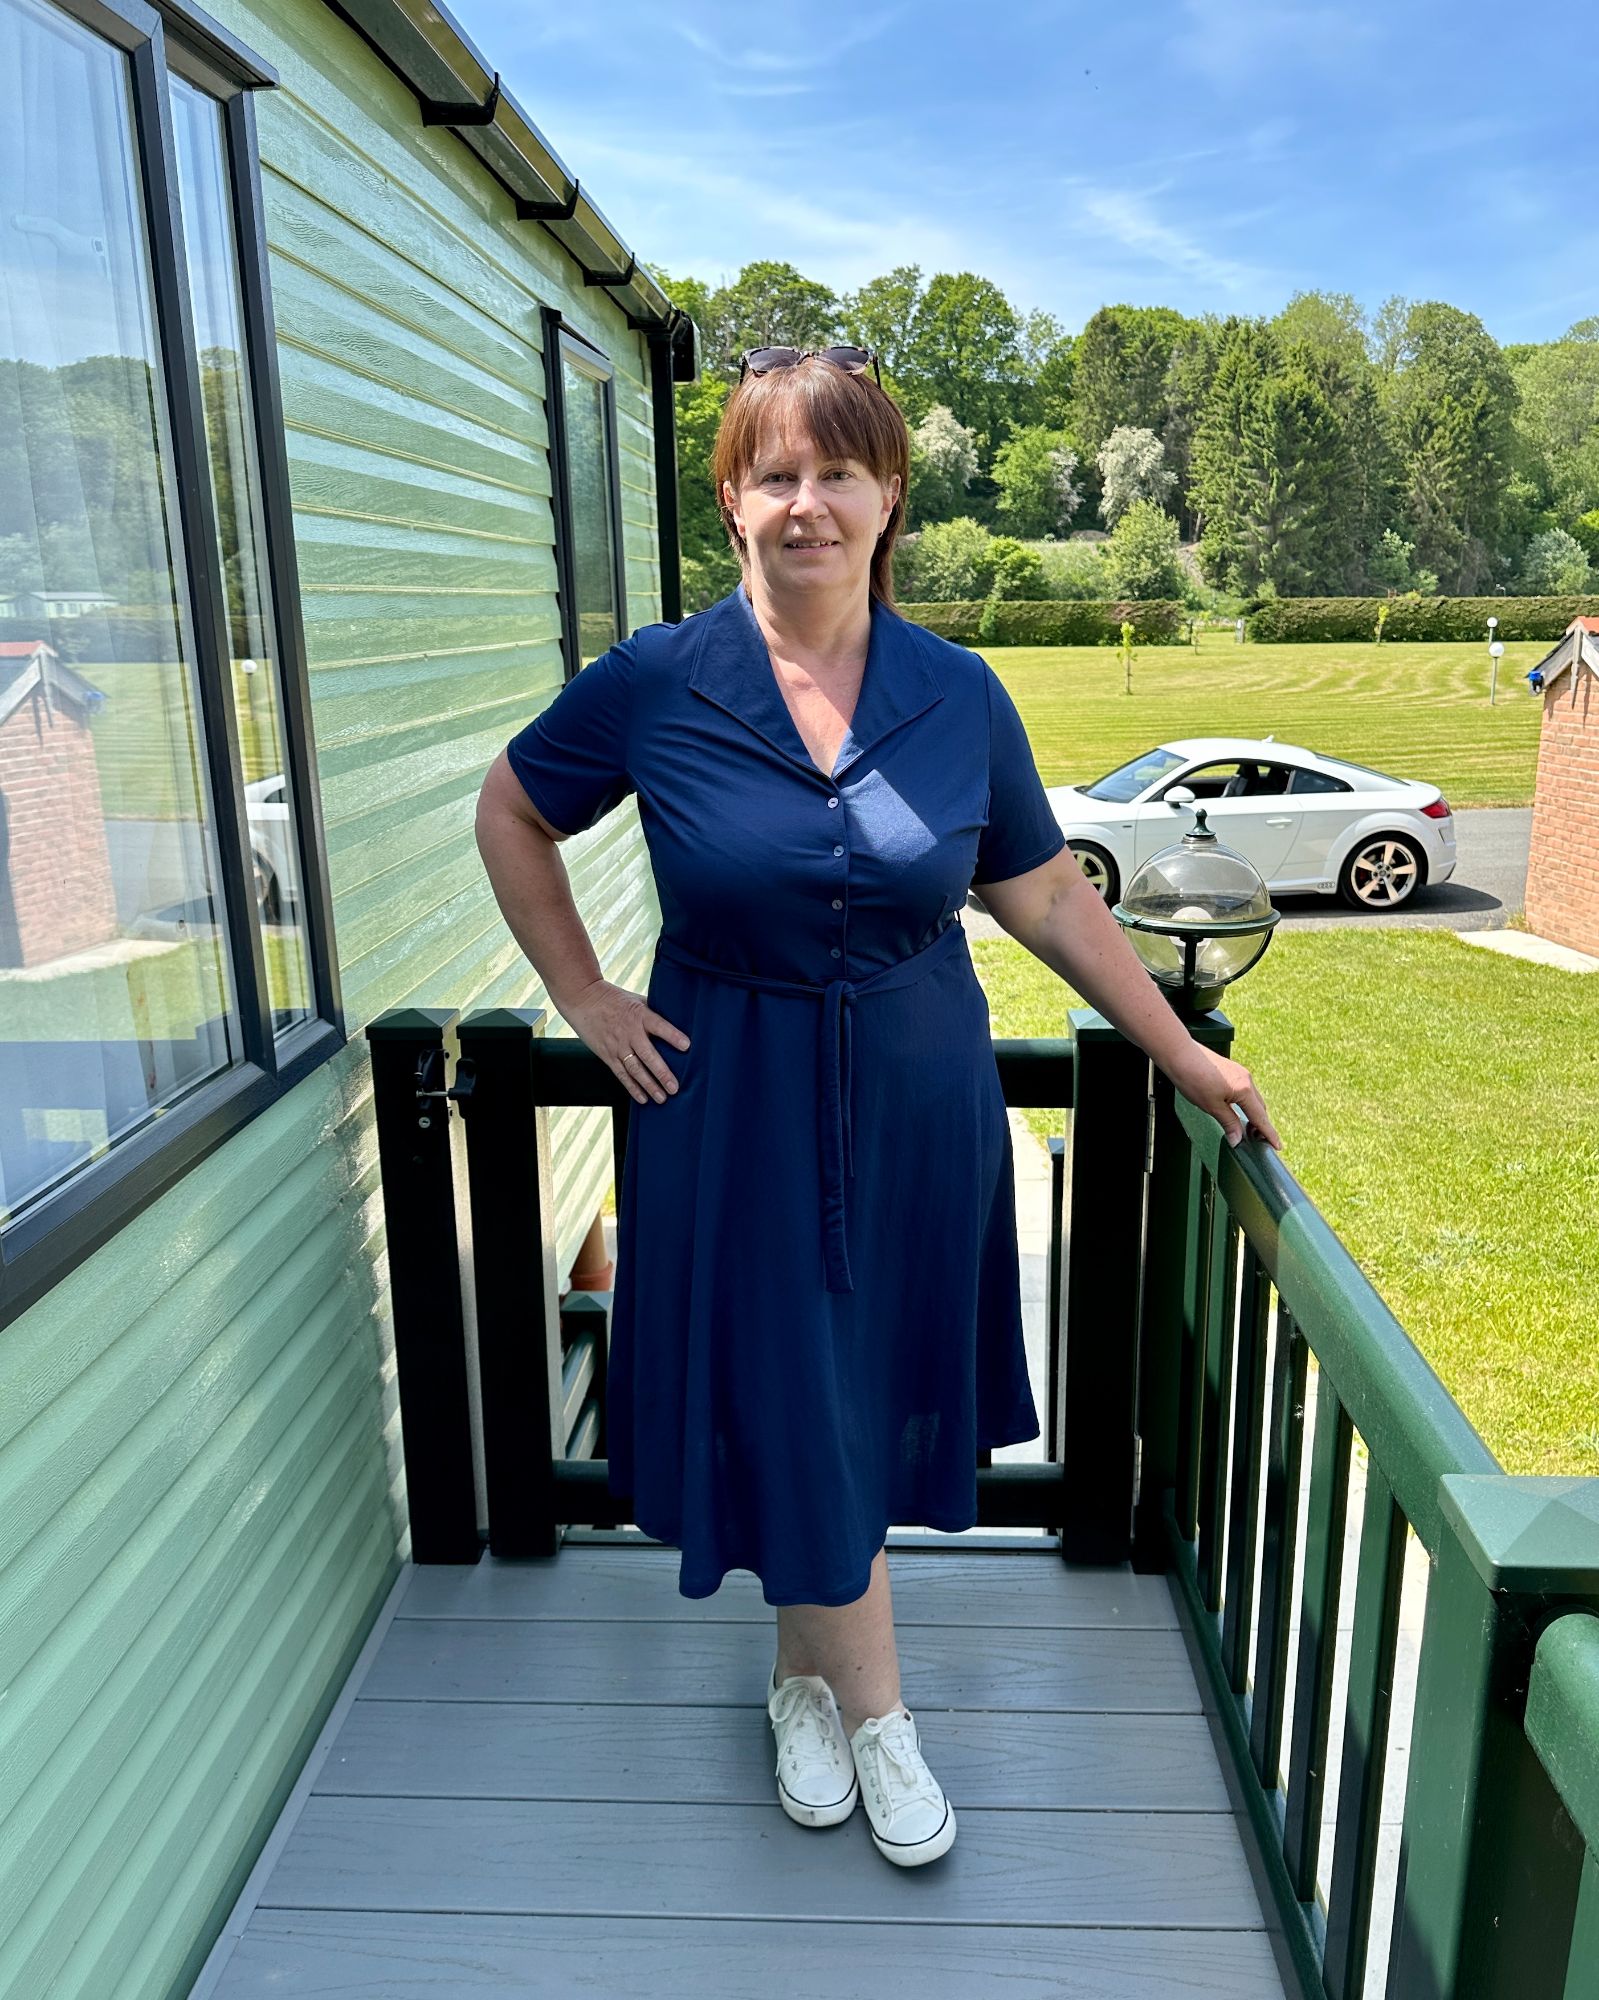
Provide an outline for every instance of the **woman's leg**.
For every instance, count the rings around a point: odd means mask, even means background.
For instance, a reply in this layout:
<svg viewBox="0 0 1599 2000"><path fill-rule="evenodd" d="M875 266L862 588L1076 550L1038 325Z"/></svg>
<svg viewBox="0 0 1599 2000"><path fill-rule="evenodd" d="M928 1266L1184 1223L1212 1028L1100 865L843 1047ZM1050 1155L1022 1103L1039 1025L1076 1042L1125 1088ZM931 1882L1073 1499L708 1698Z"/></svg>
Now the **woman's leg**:
<svg viewBox="0 0 1599 2000"><path fill-rule="evenodd" d="M828 1681L838 1702L846 1733L852 1736L866 1718L885 1715L901 1706L899 1670L894 1632L886 1549L880 1549L874 1559L868 1589L861 1598L846 1606L789 1605L777 1607L778 1647L776 1669L778 1682L794 1674L820 1674Z"/></svg>

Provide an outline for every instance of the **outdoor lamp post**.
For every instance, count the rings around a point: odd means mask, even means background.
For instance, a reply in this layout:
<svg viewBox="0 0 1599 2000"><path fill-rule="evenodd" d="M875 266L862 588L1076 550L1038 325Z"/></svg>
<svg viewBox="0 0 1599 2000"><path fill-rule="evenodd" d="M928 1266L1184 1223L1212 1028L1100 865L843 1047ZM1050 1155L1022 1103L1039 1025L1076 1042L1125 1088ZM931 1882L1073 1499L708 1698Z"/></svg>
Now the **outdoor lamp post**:
<svg viewBox="0 0 1599 2000"><path fill-rule="evenodd" d="M1488 650L1490 658L1490 705L1496 705L1496 691L1498 662L1504 651L1504 644L1497 640L1497 629L1499 622L1497 616L1490 615L1486 621L1488 630L1489 640Z"/></svg>
<svg viewBox="0 0 1599 2000"><path fill-rule="evenodd" d="M1181 840L1157 852L1130 879L1122 900L1112 909L1143 964L1180 1014L1193 1018L1211 1011L1223 989L1251 969L1264 953L1280 914L1271 904L1263 877L1245 857L1222 843L1206 824L1205 808L1194 807L1196 824ZM1192 798L1167 795L1174 803L1187 804Z"/></svg>

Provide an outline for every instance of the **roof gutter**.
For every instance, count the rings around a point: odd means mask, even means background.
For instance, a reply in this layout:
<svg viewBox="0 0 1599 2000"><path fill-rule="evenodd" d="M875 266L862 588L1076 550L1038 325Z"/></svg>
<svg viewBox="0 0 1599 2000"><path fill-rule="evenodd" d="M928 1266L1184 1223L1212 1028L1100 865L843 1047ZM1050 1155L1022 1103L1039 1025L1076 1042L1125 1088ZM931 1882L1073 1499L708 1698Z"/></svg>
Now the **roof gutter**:
<svg viewBox="0 0 1599 2000"><path fill-rule="evenodd" d="M578 265L584 284L607 290L636 331L668 333L674 380L693 380L698 363L692 325L621 239L443 5L434 0L327 0L327 4L359 33L420 100L423 124L450 128L513 198L518 219L541 224Z"/></svg>

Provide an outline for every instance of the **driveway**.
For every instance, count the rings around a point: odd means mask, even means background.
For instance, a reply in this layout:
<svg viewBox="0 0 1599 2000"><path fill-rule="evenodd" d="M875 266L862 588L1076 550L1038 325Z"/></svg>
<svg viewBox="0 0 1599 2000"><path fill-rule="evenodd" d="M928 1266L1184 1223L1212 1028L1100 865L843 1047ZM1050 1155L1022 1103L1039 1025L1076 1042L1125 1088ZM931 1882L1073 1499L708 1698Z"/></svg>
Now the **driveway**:
<svg viewBox="0 0 1599 2000"><path fill-rule="evenodd" d="M1423 888L1406 911L1389 915L1353 911L1331 896L1283 896L1276 899L1283 914L1279 929L1290 930L1346 925L1474 930L1504 928L1510 915L1523 909L1532 814L1531 807L1464 810L1455 815L1458 857L1455 873L1447 883ZM961 917L970 938L995 938L1007 935L991 917L969 903Z"/></svg>

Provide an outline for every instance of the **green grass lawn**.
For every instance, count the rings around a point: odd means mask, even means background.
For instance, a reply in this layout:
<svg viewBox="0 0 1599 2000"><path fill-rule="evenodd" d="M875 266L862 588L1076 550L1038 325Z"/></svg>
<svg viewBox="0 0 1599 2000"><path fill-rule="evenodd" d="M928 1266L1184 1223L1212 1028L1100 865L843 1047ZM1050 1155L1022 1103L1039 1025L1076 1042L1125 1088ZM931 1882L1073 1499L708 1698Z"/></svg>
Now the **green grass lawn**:
<svg viewBox="0 0 1599 2000"><path fill-rule="evenodd" d="M1497 705L1489 706L1487 648L1470 644L1364 644L1238 645L1229 633L1206 632L1197 652L1188 647L1136 648L1131 697L1123 691L1123 668L1113 648L994 648L988 655L1020 709L1046 785L1091 780L1161 740L1202 734L1273 735L1285 741L1439 785L1454 807L1524 805L1533 797L1540 710L1521 677L1549 649L1539 642L1508 645L1500 666Z"/></svg>
<svg viewBox="0 0 1599 2000"><path fill-rule="evenodd" d="M1599 979L1497 957L1441 931L1341 931L1279 936L1258 968L1227 996L1225 1010L1237 1026L1237 1054L1253 1071L1284 1140L1284 1159L1509 1472L1599 1475L1599 1367L1594 1360L1595 1218L1599 1216ZM1073 997L1053 973L1011 939L976 941L972 947L997 1036L1062 1034ZM1040 1137L1062 1129L1059 1115L1023 1113Z"/></svg>

